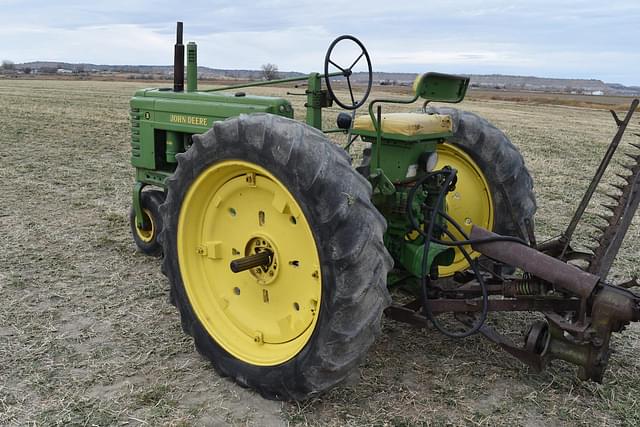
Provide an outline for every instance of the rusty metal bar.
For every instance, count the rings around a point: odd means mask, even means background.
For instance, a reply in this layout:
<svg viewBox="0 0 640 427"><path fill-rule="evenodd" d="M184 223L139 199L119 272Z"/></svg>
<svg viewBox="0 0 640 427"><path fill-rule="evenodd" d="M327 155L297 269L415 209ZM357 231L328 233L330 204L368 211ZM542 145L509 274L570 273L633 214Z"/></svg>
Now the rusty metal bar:
<svg viewBox="0 0 640 427"><path fill-rule="evenodd" d="M486 243L472 244L473 249L489 257L509 265L517 266L534 275L553 284L563 290L584 298L589 298L599 281L599 277L583 271L578 268L546 255L532 248L518 243L507 241L495 241ZM499 235L474 225L470 235L470 240L478 240L499 237Z"/></svg>
<svg viewBox="0 0 640 427"><path fill-rule="evenodd" d="M579 299L554 299L532 298L522 298L520 299L496 299L489 300L489 311L577 311L579 308ZM477 299L471 300L449 299L429 300L430 307L433 314L440 314L450 312L471 312L480 311L483 307L481 301Z"/></svg>
<svg viewBox="0 0 640 427"><path fill-rule="evenodd" d="M443 297L452 296L455 298L456 295L460 295L459 299L463 294L467 297L480 297L482 293L481 289L477 281L473 281L473 282L462 285L458 287L449 289L447 288L442 288L432 287L438 290L438 295ZM504 289L502 284L497 285L493 284L486 285L488 295L502 295Z"/></svg>
<svg viewBox="0 0 640 427"><path fill-rule="evenodd" d="M556 312L573 311L578 311L580 306L580 299L554 299L532 298L523 298L521 299L506 299L496 300L492 299L488 301L488 310L493 312L502 311L552 311ZM472 300L450 299L438 299L428 301L432 312L435 315L446 313L461 313L478 312L482 310L482 304L480 300L476 299ZM419 308L414 304L410 304L403 306L393 304L385 310L385 314L390 318L419 326L426 324L426 318L417 311Z"/></svg>
<svg viewBox="0 0 640 427"><path fill-rule="evenodd" d="M541 355L527 350L526 348L519 347L508 338L500 334L493 328L487 325L483 325L480 329L479 332L489 340L499 345L504 350L527 365L533 368L537 372L541 372L547 362ZM461 314L461 320L467 324L471 324L473 320L469 317L465 318L465 316Z"/></svg>
<svg viewBox="0 0 640 427"><path fill-rule="evenodd" d="M573 234L587 207L620 142L629 123L633 114L637 108L640 102L638 99L634 99L632 102L624 120L620 120L612 109L611 112L618 128L618 129L609 146L606 153L601 162L591 182L565 232L561 235L560 239L563 244L563 248L560 255L561 258L567 250Z"/></svg>

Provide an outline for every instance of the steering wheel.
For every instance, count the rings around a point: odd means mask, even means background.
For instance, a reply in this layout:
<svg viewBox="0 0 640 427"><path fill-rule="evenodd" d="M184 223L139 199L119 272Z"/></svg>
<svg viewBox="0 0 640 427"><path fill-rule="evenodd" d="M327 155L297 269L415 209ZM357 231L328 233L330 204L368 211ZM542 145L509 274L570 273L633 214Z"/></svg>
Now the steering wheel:
<svg viewBox="0 0 640 427"><path fill-rule="evenodd" d="M342 35L334 40L330 45L325 56L324 68L325 82L328 92L338 105L343 108L349 110L355 110L364 104L370 93L373 79L371 62L368 52L362 43L356 38L350 35ZM331 55L336 45L344 40L349 40L357 45L361 50L359 56L346 68L339 65L332 60ZM367 87L361 99L357 100L354 94L353 88L350 77L353 73L352 70L364 55L367 63L368 73L368 78ZM346 77L347 84L350 96L350 103L344 103L338 99L331 85L330 71L329 70L330 66L334 67L342 73L342 76Z"/></svg>

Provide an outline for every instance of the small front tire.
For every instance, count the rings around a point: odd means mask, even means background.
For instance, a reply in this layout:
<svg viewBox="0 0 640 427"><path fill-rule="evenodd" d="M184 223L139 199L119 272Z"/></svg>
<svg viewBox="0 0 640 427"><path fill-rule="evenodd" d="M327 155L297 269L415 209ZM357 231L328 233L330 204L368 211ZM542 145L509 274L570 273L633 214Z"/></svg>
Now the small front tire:
<svg viewBox="0 0 640 427"><path fill-rule="evenodd" d="M162 253L162 248L157 238L163 227L163 220L160 214L160 206L164 203L165 197L165 193L158 190L149 190L141 193L141 203L144 214L148 220L150 225L149 229L142 229L136 224L135 215L135 211L132 206L129 215L130 225L134 241L138 250L146 255L159 257Z"/></svg>

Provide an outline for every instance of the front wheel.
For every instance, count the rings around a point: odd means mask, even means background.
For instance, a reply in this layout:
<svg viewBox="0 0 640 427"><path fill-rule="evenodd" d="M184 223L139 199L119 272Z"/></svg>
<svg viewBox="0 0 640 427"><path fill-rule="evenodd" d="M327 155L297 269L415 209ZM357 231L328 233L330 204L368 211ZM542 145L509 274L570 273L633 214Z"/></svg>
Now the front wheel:
<svg viewBox="0 0 640 427"><path fill-rule="evenodd" d="M194 143L184 155L178 156L178 168L168 183L168 198L162 209L165 226L162 236L164 252L164 270L171 283L172 298L179 309L184 330L193 337L197 348L220 372L272 399L302 399L326 390L342 381L362 360L379 332L382 312L390 301L386 286L386 275L393 264L381 240L387 223L370 202L371 186L352 169L344 152L333 144L320 132L301 123L271 115L244 115L218 123L206 134L194 137ZM248 268L247 261L257 257L263 261ZM246 266L235 273L231 263Z"/></svg>
<svg viewBox="0 0 640 427"><path fill-rule="evenodd" d="M135 211L132 206L129 215L130 226L134 242L138 250L146 255L158 257L162 254L162 248L158 240L158 236L163 227L163 222L160 213L160 207L163 202L164 204L165 196L164 192L157 190L150 190L141 192L141 206L149 227L144 229L138 226L135 216Z"/></svg>

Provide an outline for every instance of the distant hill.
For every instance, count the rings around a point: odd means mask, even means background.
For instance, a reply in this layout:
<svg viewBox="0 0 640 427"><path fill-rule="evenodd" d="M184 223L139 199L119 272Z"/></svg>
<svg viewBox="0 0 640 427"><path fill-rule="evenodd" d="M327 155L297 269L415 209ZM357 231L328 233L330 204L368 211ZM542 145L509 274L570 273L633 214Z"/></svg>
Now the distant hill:
<svg viewBox="0 0 640 427"><path fill-rule="evenodd" d="M15 65L16 69L31 68L31 70L52 70L54 69L67 70L77 73L81 72L92 73L133 73L157 75L171 77L173 73L173 66L133 65L113 65L82 63L73 63L46 61L35 61ZM203 78L221 79L256 80L261 79L263 74L261 70L215 69L207 67L199 66L198 71L199 76ZM304 73L296 72L279 71L278 73L281 77L286 78L306 75Z"/></svg>
<svg viewBox="0 0 640 427"><path fill-rule="evenodd" d="M590 79L568 79L502 75L469 75L472 87L480 88L550 92L579 93L628 96L635 96L640 95L640 86L626 86L616 83L606 83L600 80ZM55 72L59 69L63 72L80 73L97 73L101 74L120 73L137 74L141 78L147 76L155 78L171 78L173 71L173 66L123 65L103 65L84 63L76 63L36 61L15 65L16 70L31 69L33 73L42 72ZM201 78L240 80L258 80L262 78L262 71L256 70L217 69L199 66L198 73ZM385 85L410 85L418 74L412 73L402 73L374 72L373 77L375 83ZM279 77L286 78L304 76L304 73L289 71L279 71ZM367 78L365 73L355 73L352 78L356 82L364 82Z"/></svg>
<svg viewBox="0 0 640 427"><path fill-rule="evenodd" d="M600 80L592 79L572 79L548 78L529 76L496 75L468 75L471 80L470 87L493 89L551 92L576 93L583 93L601 95L635 96L640 95L640 86L626 86L616 83L606 83ZM382 84L406 84L414 81L417 74L407 73L374 73L374 80ZM366 78L364 75L357 78Z"/></svg>

